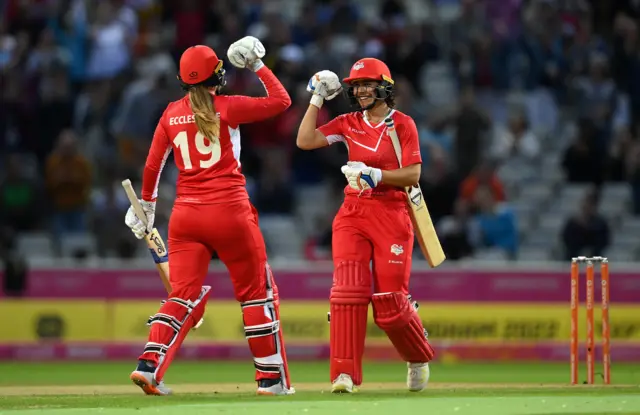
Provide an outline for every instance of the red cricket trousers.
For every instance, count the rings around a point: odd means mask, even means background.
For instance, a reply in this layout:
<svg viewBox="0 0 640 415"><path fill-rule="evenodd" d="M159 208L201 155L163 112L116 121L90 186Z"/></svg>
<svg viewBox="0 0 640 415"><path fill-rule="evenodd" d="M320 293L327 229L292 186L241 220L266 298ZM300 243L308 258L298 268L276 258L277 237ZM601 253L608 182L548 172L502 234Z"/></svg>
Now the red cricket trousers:
<svg viewBox="0 0 640 415"><path fill-rule="evenodd" d="M341 262L352 261L366 264L367 269L372 261L372 267L373 289L375 293L390 292L401 292L407 295L410 275L414 238L413 229L406 201L384 201L353 196L346 196L345 200L333 222L332 249L333 263L336 268Z"/></svg>
<svg viewBox="0 0 640 415"><path fill-rule="evenodd" d="M266 260L267 262L265 243L258 224L257 212L248 199L228 204L209 204L205 205L185 204L175 204L169 223L168 247L170 258L169 262L171 283L173 291L169 297L192 298L199 293L205 279L214 250L228 269L234 288L236 300L240 302L267 298L267 284L273 283L275 292L275 282L267 281Z"/></svg>

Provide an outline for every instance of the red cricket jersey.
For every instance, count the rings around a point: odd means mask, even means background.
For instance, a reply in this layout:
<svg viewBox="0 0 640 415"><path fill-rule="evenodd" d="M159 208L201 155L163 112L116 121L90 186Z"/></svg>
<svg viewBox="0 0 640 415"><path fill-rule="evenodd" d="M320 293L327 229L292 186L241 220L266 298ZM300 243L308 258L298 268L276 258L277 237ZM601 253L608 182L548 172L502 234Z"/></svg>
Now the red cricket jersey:
<svg viewBox="0 0 640 415"><path fill-rule="evenodd" d="M198 131L190 105L188 96L169 104L162 116L156 128L143 173L142 200L151 201L156 200L160 175L169 154L174 149L174 158L179 171L176 189L176 203L192 203L201 204L224 203L247 199L246 180L240 169L240 153L241 149L239 125L263 120L274 116L286 110L292 104L289 95L272 71L265 66L256 72L267 92L267 97L256 98L244 96L230 96L220 95L214 96L214 107L220 118L220 135L213 143Z"/></svg>
<svg viewBox="0 0 640 415"><path fill-rule="evenodd" d="M383 121L376 125L371 125L363 112L353 112L338 116L318 129L327 139L330 145L337 142L343 142L348 147L349 161L362 162L368 166L388 170L398 169L399 165L391 140L387 133L387 127ZM402 166L406 167L413 164L422 163L417 129L415 123L411 117L397 110L392 110L389 116L393 119L402 149ZM382 184L375 188L362 193L361 197L380 199L406 200L406 195L403 189ZM360 191L353 189L347 185L345 189L345 195L359 195Z"/></svg>

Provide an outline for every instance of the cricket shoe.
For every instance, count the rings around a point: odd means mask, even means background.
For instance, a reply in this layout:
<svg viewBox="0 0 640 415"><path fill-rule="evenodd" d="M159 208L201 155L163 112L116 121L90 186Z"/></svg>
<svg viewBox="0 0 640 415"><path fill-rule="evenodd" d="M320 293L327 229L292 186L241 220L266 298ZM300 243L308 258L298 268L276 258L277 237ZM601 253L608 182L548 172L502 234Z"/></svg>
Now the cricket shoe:
<svg viewBox="0 0 640 415"><path fill-rule="evenodd" d="M413 392L419 392L423 390L427 387L430 375L429 363L407 363L408 372L407 375L407 386L409 390Z"/></svg>
<svg viewBox="0 0 640 415"><path fill-rule="evenodd" d="M295 394L295 389L292 387L288 389L285 387L281 379L260 379L258 383L257 395L273 396L280 395L290 395Z"/></svg>
<svg viewBox="0 0 640 415"><path fill-rule="evenodd" d="M341 373L332 383L331 393L355 393L359 390L354 384L351 377L347 374Z"/></svg>
<svg viewBox="0 0 640 415"><path fill-rule="evenodd" d="M154 375L155 373L155 367L148 364L148 362L142 360L139 361L137 369L132 372L130 376L132 382L141 388L146 395L155 395L160 396L169 395L173 392L164 385L164 381L157 382Z"/></svg>

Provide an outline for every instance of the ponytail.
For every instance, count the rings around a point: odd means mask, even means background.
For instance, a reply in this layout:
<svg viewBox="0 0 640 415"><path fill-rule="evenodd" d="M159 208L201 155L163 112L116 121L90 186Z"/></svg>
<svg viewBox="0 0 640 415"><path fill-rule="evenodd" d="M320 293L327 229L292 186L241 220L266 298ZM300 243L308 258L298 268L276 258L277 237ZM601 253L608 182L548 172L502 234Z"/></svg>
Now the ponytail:
<svg viewBox="0 0 640 415"><path fill-rule="evenodd" d="M199 85L190 88L188 93L191 107L195 117L195 123L200 133L202 134L212 142L219 138L220 130L220 120L215 111L212 97L208 89L205 86Z"/></svg>

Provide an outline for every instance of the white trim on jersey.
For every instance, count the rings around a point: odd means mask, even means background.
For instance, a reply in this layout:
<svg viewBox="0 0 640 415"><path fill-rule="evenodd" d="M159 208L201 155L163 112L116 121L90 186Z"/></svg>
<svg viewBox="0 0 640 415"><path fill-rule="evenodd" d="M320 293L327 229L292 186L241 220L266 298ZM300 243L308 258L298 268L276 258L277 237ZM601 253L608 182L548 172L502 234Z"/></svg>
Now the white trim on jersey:
<svg viewBox="0 0 640 415"><path fill-rule="evenodd" d="M240 130L239 126L235 129L228 126L228 130L232 147L234 159L237 161L237 168L240 168L241 164L240 160L241 150L241 139Z"/></svg>
<svg viewBox="0 0 640 415"><path fill-rule="evenodd" d="M155 181L152 197L155 200L158 196L159 185L161 177L162 172L164 168L169 155L172 151L172 147L170 145L165 152L165 153L160 164L160 166L156 179L156 183Z"/></svg>
<svg viewBox="0 0 640 415"><path fill-rule="evenodd" d="M370 127L376 129L383 125L384 125L384 119L385 119L392 116L396 110L394 109L392 109L389 113L379 124L374 127L370 124L368 120L366 111L362 113L364 122Z"/></svg>
<svg viewBox="0 0 640 415"><path fill-rule="evenodd" d="M345 142L345 137L342 135L338 134L334 134L326 137L327 141L328 141L329 145L331 145L338 142Z"/></svg>
<svg viewBox="0 0 640 415"><path fill-rule="evenodd" d="M385 127L381 132L378 140L374 148L361 143L351 137L347 135L346 136L347 138L355 144L367 149L373 152L377 152L378 149L384 135L387 130L387 129L386 125Z"/></svg>

